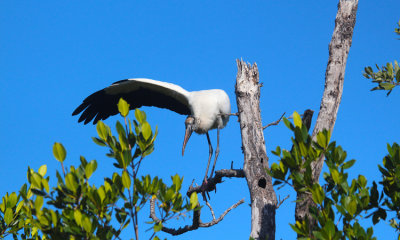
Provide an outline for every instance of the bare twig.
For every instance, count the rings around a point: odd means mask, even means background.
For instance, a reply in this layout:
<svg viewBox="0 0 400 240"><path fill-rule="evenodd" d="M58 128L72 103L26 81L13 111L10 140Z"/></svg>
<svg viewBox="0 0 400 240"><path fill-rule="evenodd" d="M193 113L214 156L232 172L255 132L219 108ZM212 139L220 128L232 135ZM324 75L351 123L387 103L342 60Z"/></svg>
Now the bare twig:
<svg viewBox="0 0 400 240"><path fill-rule="evenodd" d="M217 171L216 171L213 178L211 178L207 179L207 184L200 186L193 187L192 185L190 186L188 191L187 192L187 196L189 196L190 197L193 192L209 192L215 190L217 184L222 182L222 178L225 177L229 177L229 178L233 177L240 178L244 178L244 173L242 169L222 169Z"/></svg>
<svg viewBox="0 0 400 240"><path fill-rule="evenodd" d="M60 161L62 169L64 177L66 176L65 169L62 161L61 163Z"/></svg>
<svg viewBox="0 0 400 240"><path fill-rule="evenodd" d="M218 219L214 219L210 222L204 223L201 222L200 217L200 210L198 210L194 211L193 217L193 221L192 225L186 225L177 229L165 227L164 225L161 230L162 231L168 233L172 235L179 235L184 233L190 231L197 229L201 227L209 227L214 225L220 222L226 215L228 213L233 209L240 205L240 204L244 203L244 199L242 199L235 204L233 205L222 213ZM157 222L157 223L162 221L156 216L155 211L155 199L151 198L150 201L150 217L151 217L153 221Z"/></svg>
<svg viewBox="0 0 400 240"><path fill-rule="evenodd" d="M278 125L280 121L281 121L284 116L286 112L284 112L279 119L271 123L270 123L263 127L263 130L270 126L274 125Z"/></svg>
<svg viewBox="0 0 400 240"><path fill-rule="evenodd" d="M278 205L277 203L276 209L278 209L279 208L281 204L283 204L284 201L288 199L290 195L287 195L284 199L280 200L280 196L279 198Z"/></svg>
<svg viewBox="0 0 400 240"><path fill-rule="evenodd" d="M213 220L217 219L215 217L215 216L214 212L209 202L207 201L206 200L206 204L209 208L212 215Z"/></svg>

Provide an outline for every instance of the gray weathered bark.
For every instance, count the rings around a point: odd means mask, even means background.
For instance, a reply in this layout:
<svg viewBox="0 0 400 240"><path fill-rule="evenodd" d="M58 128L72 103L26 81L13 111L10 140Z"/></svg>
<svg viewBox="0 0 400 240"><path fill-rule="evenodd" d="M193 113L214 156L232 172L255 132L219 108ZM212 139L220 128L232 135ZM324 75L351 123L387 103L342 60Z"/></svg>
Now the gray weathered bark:
<svg viewBox="0 0 400 240"><path fill-rule="evenodd" d="M238 109L240 126L242 139L242 148L244 155L244 171L250 193L251 203L251 232L250 236L256 239L275 239L275 214L277 202L276 196L272 184L272 180L265 170L268 168L268 157L267 157L259 104L260 94L260 89L258 69L256 63L252 66L242 61L237 60L238 71L235 90Z"/></svg>
<svg viewBox="0 0 400 240"><path fill-rule="evenodd" d="M325 82L325 87L316 124L313 131L313 138L315 141L317 133L325 129L332 131L336 120L338 110L341 100L346 64L348 55L352 42L352 37L356 19L358 0L339 0L338 9L335 22L335 27L331 41L329 45L329 58L326 71ZM296 220L300 221L306 218L306 217L313 222L308 213L309 206L313 204L313 202L310 195L298 194L295 215ZM323 156L312 164L313 174L313 178L315 182L318 182L324 160Z"/></svg>

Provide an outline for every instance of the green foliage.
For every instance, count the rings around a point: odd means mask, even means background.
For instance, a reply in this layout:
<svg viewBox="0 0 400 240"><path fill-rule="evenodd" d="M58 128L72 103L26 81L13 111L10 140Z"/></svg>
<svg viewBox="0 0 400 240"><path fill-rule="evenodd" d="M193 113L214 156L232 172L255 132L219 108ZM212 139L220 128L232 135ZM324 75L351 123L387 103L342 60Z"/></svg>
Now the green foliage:
<svg viewBox="0 0 400 240"><path fill-rule="evenodd" d="M381 68L377 65L376 64L377 72L374 72L374 71L371 66L365 67L364 71L363 76L368 79L372 79L372 82L377 84L377 86L371 89L371 91L378 90L383 90L387 91L387 96L389 96L392 91L395 87L400 85L400 68L398 63L395 59L394 63L387 63L386 66L382 66ZM399 34L400 36L400 20L398 23L399 28L395 28L395 33Z"/></svg>
<svg viewBox="0 0 400 240"><path fill-rule="evenodd" d="M400 217L400 146L395 142L392 146L388 144L387 149L389 154L383 158L383 166L378 165L379 170L382 175L382 181L378 183L383 186L383 190L380 195L377 189L377 185L374 181L373 186L374 191L371 197L371 208L374 208L375 211L371 214L374 225L381 220L385 220L389 212L390 213L394 213L395 217L391 218L389 221L391 226L399 233L398 238L400 238L400 227L399 223Z"/></svg>
<svg viewBox="0 0 400 240"><path fill-rule="evenodd" d="M290 130L294 132L294 138L292 137L291 139L293 146L291 150L282 150L279 146L272 153L280 158L279 163L273 163L270 171L270 175L275 178L274 186L286 183L294 187L295 190L299 192L305 192L308 188L312 189L313 185L311 163L317 159L327 149L330 137L330 133L326 131L319 133L317 137L318 141L314 142L308 132L308 128L301 122L301 118L296 111L293 115L294 121L294 126L288 119L284 118L283 120L285 124Z"/></svg>
<svg viewBox="0 0 400 240"><path fill-rule="evenodd" d="M400 85L400 69L399 65L397 61L394 61L394 64L391 63L387 63L386 66L382 66L381 69L377 64L376 67L378 71L376 72L373 71L372 67L368 66L364 70L363 76L367 78L368 79L372 79L372 83L377 83L379 85L371 89L371 91L378 90L384 90L388 91L387 94L388 95L391 93L394 87Z"/></svg>
<svg viewBox="0 0 400 240"><path fill-rule="evenodd" d="M377 185L374 181L371 190L371 197L370 208L375 210L372 214L372 222L375 224L381 220L385 220L389 212L396 215L389 220L391 226L398 232L398 239L400 239L400 224L398 223L400 219L400 149L398 144L394 142L393 146L387 145L388 155L383 158L383 166L379 165L377 166L382 175L382 181L378 183L383 186L383 190L379 196ZM387 90L389 95L395 86L400 86L400 68L398 62L394 60L394 65L391 63L387 63L387 65L381 69L377 66L378 72L374 73L371 67L365 68L364 76L369 79L372 79L379 85L371 90ZM397 24L399 28L395 28L395 33L400 35L400 20Z"/></svg>
<svg viewBox="0 0 400 240"><path fill-rule="evenodd" d="M297 113L293 113L294 124L284 118L285 125L295 134L292 138L293 147L290 151L282 150L279 146L272 153L280 158L279 162L272 164L269 174L275 179L275 185L279 185L286 184L292 186L296 192L311 196L314 203L309 210L310 214L316 221L315 225L311 227L309 221L296 222L295 224L291 224L292 229L300 236L304 239L374 239L372 227L365 229L359 224L359 220L363 217L362 213L371 208L370 201L370 197L375 189L367 187L367 181L364 176L360 175L356 179L348 180L348 173L345 171L354 165L355 160L346 160L347 153L334 142L330 142L330 133L327 131L323 131L317 134L316 141L312 139ZM323 186L313 180L311 168L311 164L319 159L323 154L325 157L325 163L330 171L323 174L326 184Z"/></svg>
<svg viewBox="0 0 400 240"><path fill-rule="evenodd" d="M315 141L313 141L307 131L306 127L302 124L298 114L294 112L293 116L294 124L284 118L285 125L295 134L292 138L293 147L290 151L282 150L279 146L272 153L280 158L279 163L273 163L269 173L275 180L274 185L291 185L298 194L300 192L311 195L314 205L309 208L311 216L316 220L316 225L311 226L309 221L296 222L290 225L294 231L305 239L375 239L372 226L366 229L360 225L359 221L364 218L372 217L373 224L386 219L389 213L396 214L388 222L400 234L400 146L396 143L387 146L389 154L383 158L383 166L377 165L382 175L382 181L378 183L383 186L383 191L379 193L377 183L373 182L371 187L367 187L367 180L362 174L354 179L349 180L347 171L354 165L355 159L346 161L347 153L334 142L330 142L330 134L326 131L318 133ZM310 164L318 159L323 155L325 156L325 162L329 171L322 174L326 184L322 186L312 180Z"/></svg>
<svg viewBox="0 0 400 240"><path fill-rule="evenodd" d="M96 144L108 148L107 156L113 158L116 170L111 177L105 177L102 185L96 186L90 183L90 178L95 172L97 168L97 162L93 160L89 162L81 156L79 166L65 169L63 163L66 157L66 151L61 143L54 143L53 152L56 159L61 162L62 174L56 171L57 184L50 189L49 181L50 177L46 177L47 169L45 164L36 171L28 167L27 176L28 184L24 184L18 193L5 194L0 203L0 239L12 234L15 239L19 237L23 239L115 239L131 224L135 232L132 236L138 236L138 214L146 204L152 199L159 210L159 222L150 222L155 233L161 230L167 220L182 217L199 206L196 192L189 198L180 193L183 180L179 175L172 176L172 185L166 185L159 177L138 176L139 169L143 159L153 151L157 130L153 132L144 112L137 109L135 113L136 119L132 122L127 118L129 107L125 101L120 100L118 107L121 114L125 119L125 124L116 123L116 129L117 135L113 135L110 127L99 121L96 127L98 136L92 139ZM159 239L156 235L153 239Z"/></svg>

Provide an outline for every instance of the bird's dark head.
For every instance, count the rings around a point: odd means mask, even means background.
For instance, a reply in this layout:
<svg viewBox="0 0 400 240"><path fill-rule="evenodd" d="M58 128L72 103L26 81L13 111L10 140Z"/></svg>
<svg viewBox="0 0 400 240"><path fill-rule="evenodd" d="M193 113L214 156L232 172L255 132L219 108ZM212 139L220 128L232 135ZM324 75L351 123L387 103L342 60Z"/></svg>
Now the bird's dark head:
<svg viewBox="0 0 400 240"><path fill-rule="evenodd" d="M184 155L184 151L187 143L191 135L195 129L196 128L195 119L193 116L188 116L185 121L185 129L186 127L185 133L183 145L182 150L182 156Z"/></svg>

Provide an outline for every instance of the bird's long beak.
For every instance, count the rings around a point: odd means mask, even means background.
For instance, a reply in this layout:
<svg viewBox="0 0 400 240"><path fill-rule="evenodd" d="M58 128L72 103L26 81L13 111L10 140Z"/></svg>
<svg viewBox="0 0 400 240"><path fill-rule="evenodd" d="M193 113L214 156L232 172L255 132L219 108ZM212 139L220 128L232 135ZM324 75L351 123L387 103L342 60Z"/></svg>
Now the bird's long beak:
<svg viewBox="0 0 400 240"><path fill-rule="evenodd" d="M187 125L186 127L184 139L182 150L182 157L184 154L185 148L188 141L193 131L192 127L191 125Z"/></svg>

